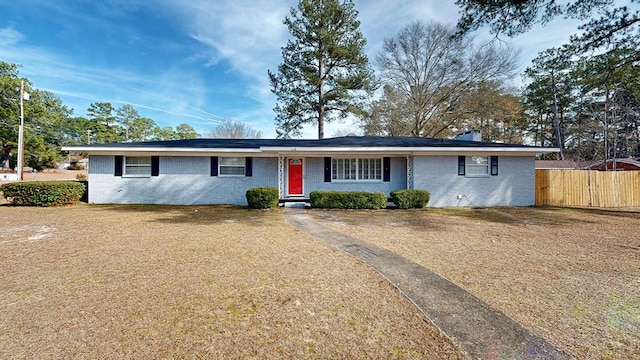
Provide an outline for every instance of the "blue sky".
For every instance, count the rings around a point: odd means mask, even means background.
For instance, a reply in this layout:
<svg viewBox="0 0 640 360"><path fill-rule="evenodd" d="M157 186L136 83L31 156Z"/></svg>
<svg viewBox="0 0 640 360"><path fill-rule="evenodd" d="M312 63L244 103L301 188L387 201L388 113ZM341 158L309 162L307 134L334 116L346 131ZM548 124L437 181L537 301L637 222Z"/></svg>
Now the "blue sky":
<svg viewBox="0 0 640 360"><path fill-rule="evenodd" d="M297 0L157 0L153 1L141 0L0 0L0 60L21 65L20 73L31 80L37 88L53 92L79 116L84 116L90 103L101 101L111 102L116 108L127 102L137 108L141 115L153 119L161 126L189 123L201 134L209 133L221 119L227 118L241 121L263 133L263 137L275 137L273 108L276 100L270 91L267 69L275 70L281 59L281 47L286 44L288 32L282 21ZM435 21L454 24L458 17L458 8L441 0L412 0L378 1L355 0L362 31L367 40L366 52L370 59L374 60L384 38L393 36L403 27L413 21ZM505 39L522 49L520 73L540 51L565 43L577 27L575 22L558 20L513 39ZM329 124L324 132L328 137L338 130L355 129L354 125L348 122ZM317 137L317 128L310 126L304 130L304 139Z"/></svg>

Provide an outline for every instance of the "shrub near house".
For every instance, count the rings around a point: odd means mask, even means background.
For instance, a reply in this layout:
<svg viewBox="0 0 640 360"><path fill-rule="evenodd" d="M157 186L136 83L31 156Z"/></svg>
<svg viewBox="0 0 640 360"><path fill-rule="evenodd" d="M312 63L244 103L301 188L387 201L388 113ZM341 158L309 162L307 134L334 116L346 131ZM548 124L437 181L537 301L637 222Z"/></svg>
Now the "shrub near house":
<svg viewBox="0 0 640 360"><path fill-rule="evenodd" d="M384 193L380 192L348 191L312 191L310 194L310 201L311 207L316 208L350 209L381 209L386 207L387 203L387 199Z"/></svg>
<svg viewBox="0 0 640 360"><path fill-rule="evenodd" d="M390 193L392 200L397 207L401 209L418 208L422 208L426 207L429 201L430 197L430 193L424 190L408 189L401 190L395 190Z"/></svg>
<svg viewBox="0 0 640 360"><path fill-rule="evenodd" d="M4 197L14 205L39 206L52 206L70 204L78 202L85 191L85 184L79 182L69 181L46 181L42 182L18 182L3 184L0 188Z"/></svg>
<svg viewBox="0 0 640 360"><path fill-rule="evenodd" d="M249 208L256 209L264 209L273 208L277 206L278 200L278 189L269 187L259 187L255 188L251 188L246 191L246 197Z"/></svg>

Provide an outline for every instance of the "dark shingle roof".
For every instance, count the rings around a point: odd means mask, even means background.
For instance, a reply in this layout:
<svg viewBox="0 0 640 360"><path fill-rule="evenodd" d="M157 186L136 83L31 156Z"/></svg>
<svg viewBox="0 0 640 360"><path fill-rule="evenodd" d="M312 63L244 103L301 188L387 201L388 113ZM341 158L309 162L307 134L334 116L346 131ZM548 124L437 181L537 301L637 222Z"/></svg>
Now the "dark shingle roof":
<svg viewBox="0 0 640 360"><path fill-rule="evenodd" d="M104 148L118 148L122 147L133 148L141 148L149 147L217 149L225 148L232 149L258 149L262 147L300 147L304 148L325 147L396 147L400 148L407 147L457 147L480 148L484 147L517 148L537 148L530 146L498 143L480 142L462 140L427 138L405 137L348 136L344 137L329 138L317 140L299 139L207 139L203 138L186 140L154 141L149 142L94 144L81 146L85 148L97 147Z"/></svg>

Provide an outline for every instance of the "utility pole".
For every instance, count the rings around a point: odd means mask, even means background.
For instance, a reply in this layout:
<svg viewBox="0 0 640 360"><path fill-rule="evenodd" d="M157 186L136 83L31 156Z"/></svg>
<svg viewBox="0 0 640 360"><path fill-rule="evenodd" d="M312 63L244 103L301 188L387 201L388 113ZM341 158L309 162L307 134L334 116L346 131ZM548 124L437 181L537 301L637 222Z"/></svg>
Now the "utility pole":
<svg viewBox="0 0 640 360"><path fill-rule="evenodd" d="M24 154L24 111L23 107L24 89L24 82L25 81L21 80L19 93L20 99L20 120L18 140L17 171L18 180L21 181L23 180Z"/></svg>
<svg viewBox="0 0 640 360"><path fill-rule="evenodd" d="M91 144L91 130L87 130L87 144Z"/></svg>

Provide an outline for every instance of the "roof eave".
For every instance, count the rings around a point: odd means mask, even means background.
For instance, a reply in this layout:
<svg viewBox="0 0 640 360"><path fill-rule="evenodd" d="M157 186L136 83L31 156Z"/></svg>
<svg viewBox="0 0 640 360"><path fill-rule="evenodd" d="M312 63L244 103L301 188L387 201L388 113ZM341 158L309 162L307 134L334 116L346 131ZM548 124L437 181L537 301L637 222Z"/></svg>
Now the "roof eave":
<svg viewBox="0 0 640 360"><path fill-rule="evenodd" d="M263 152L273 152L283 154L289 153L293 154L312 153L377 153L400 154L447 154L478 153L508 153L527 154L550 153L559 152L559 149L555 148L529 147L260 147Z"/></svg>
<svg viewBox="0 0 640 360"><path fill-rule="evenodd" d="M543 153L552 153L559 152L558 148L495 146L497 147L424 147L271 147L249 148L225 148L165 147L130 147L124 146L120 147L106 146L62 146L63 151L85 152L94 155L143 154L174 154L178 155L197 154L203 155L216 153L241 154L268 154L316 154L360 153L387 154L411 154L415 155L426 154L434 155L449 154L472 154L501 153L527 155L533 155Z"/></svg>
<svg viewBox="0 0 640 360"><path fill-rule="evenodd" d="M128 153L179 153L183 154L190 153L259 153L262 151L257 148L195 148L191 147L187 148L169 147L111 147L107 146L103 147L95 146L63 146L62 151L86 152L93 155L108 155Z"/></svg>

